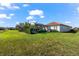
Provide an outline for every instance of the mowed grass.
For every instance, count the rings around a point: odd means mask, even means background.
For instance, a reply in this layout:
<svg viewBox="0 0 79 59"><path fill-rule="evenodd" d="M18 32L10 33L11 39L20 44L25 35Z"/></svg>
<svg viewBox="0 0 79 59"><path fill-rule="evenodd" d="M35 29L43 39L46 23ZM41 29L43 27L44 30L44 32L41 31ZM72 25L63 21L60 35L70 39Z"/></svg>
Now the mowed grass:
<svg viewBox="0 0 79 59"><path fill-rule="evenodd" d="M77 55L75 56L79 55L79 33L47 33L33 34L28 34L21 32L20 32L16 30L5 30L7 31L0 32L0 55L5 56L73 56Z"/></svg>

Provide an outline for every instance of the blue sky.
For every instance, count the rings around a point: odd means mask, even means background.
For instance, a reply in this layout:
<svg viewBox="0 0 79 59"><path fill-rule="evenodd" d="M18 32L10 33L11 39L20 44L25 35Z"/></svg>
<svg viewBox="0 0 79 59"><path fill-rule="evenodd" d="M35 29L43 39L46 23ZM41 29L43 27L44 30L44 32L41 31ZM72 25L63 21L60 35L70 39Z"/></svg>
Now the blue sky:
<svg viewBox="0 0 79 59"><path fill-rule="evenodd" d="M79 27L79 4L75 4L69 3L71 4L65 3L0 3L0 26L3 27L1 26L8 27L12 27L13 25L13 27L17 24L21 22L28 22L33 23L35 22L40 23L47 24L51 22L58 22L69 25L75 27Z"/></svg>

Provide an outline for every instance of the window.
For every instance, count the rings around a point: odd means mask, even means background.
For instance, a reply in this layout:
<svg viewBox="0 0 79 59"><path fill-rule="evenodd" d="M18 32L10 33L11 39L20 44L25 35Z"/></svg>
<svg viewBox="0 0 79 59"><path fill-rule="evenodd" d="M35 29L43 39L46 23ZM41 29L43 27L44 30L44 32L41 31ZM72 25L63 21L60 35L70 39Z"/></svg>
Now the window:
<svg viewBox="0 0 79 59"><path fill-rule="evenodd" d="M57 26L54 26L54 30L57 30Z"/></svg>

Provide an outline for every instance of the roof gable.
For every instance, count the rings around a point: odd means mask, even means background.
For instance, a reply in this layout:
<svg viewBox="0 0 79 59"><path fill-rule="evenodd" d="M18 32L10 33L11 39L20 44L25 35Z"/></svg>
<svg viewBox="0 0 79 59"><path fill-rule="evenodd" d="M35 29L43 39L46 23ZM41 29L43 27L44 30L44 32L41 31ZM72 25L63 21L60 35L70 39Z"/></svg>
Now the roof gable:
<svg viewBox="0 0 79 59"><path fill-rule="evenodd" d="M49 26L57 26L55 25L63 26L72 27L58 22L52 22L46 25Z"/></svg>
<svg viewBox="0 0 79 59"><path fill-rule="evenodd" d="M60 25L60 23L58 22L52 22L46 25L52 26L50 25Z"/></svg>

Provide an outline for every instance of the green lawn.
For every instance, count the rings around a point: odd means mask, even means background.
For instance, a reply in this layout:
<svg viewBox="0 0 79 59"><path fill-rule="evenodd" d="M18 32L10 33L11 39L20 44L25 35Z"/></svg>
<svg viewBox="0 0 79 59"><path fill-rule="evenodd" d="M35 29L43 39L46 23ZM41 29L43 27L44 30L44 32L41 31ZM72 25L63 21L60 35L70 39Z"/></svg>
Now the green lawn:
<svg viewBox="0 0 79 59"><path fill-rule="evenodd" d="M17 55L22 56L28 56L28 55L32 56L30 55L35 56L39 56L39 55L43 56L48 55L52 56L57 55L57 56L62 55L62 56L65 55L69 55L67 56L74 55L72 56L77 55L79 56L79 33L48 33L34 34L28 34L21 32L20 32L16 30L9 30L1 32L0 33L0 55L5 55L3 56L8 55L13 56L11 55L15 56L19 56Z"/></svg>

